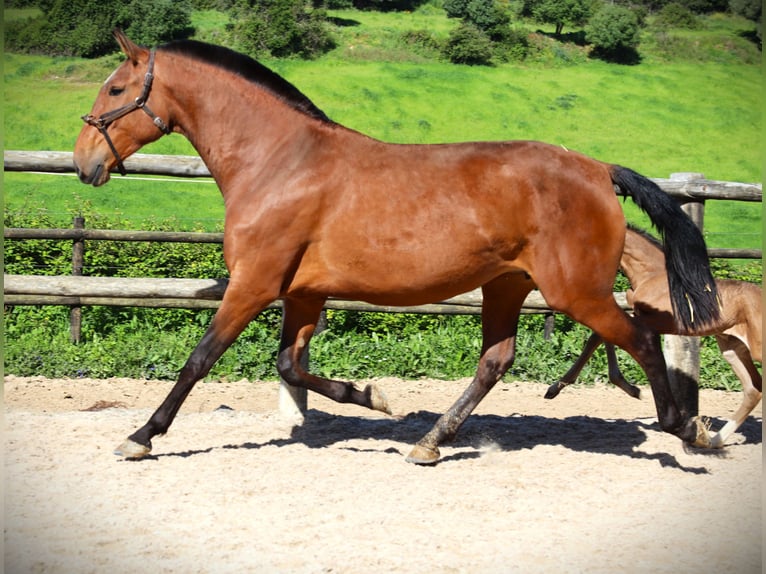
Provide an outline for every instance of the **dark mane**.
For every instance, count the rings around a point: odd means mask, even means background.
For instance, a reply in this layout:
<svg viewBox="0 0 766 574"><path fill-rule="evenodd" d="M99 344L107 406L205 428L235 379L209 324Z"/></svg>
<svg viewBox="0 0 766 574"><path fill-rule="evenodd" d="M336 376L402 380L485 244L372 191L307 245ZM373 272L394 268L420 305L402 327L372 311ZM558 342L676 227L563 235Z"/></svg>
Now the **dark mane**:
<svg viewBox="0 0 766 574"><path fill-rule="evenodd" d="M289 82L265 66L247 56L226 48L191 40L181 40L172 42L159 47L159 50L181 54L210 64L240 76L266 89L294 108L316 119L326 122L333 123L327 115L323 112L307 97Z"/></svg>
<svg viewBox="0 0 766 574"><path fill-rule="evenodd" d="M627 224L627 228L635 232L644 238L648 241L658 249L663 250L662 242L647 231L635 226L631 224Z"/></svg>

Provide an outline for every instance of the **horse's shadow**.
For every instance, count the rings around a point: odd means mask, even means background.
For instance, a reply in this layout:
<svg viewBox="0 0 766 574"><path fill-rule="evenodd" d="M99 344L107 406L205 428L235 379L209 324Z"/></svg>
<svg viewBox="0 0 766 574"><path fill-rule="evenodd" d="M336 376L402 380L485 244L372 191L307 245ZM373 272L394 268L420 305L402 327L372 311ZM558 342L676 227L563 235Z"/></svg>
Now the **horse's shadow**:
<svg viewBox="0 0 766 574"><path fill-rule="evenodd" d="M608 420L586 416L574 416L561 419L535 415L502 416L487 414L473 414L467 420L454 439L448 445L463 450L445 455L438 462L442 464L480 457L487 447L506 452L528 449L543 445L563 447L573 451L622 456L629 458L656 460L660 465L702 475L709 471L704 467L684 466L673 454L641 451L640 447L648 438L647 431L661 432L658 423L640 419L626 420ZM375 440L395 441L402 443L408 451L409 446L430 430L440 415L429 411L414 412L400 418L372 418L329 414L318 410L309 410L305 415L303 423L293 427L289 437L273 439L260 443L251 442L232 444L201 450L152 455L151 459L172 456L188 457L223 449L258 449L269 446L285 446L300 444L312 449L325 448L348 441L362 439L370 442L369 448L348 445L340 448L363 452L382 452L398 456L407 454L396 447L376 445ZM760 420L750 417L738 430L747 443L760 443L762 439ZM690 451L723 458L728 455L726 450L695 450ZM719 429L725 421L712 420L713 429Z"/></svg>

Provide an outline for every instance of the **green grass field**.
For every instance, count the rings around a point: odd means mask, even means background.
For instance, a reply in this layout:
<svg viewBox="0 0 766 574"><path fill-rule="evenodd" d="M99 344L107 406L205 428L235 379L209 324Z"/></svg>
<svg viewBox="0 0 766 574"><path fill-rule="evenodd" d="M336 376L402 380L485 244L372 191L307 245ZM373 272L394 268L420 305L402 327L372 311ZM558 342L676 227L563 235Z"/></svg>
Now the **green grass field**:
<svg viewBox="0 0 766 574"><path fill-rule="evenodd" d="M396 36L406 29L427 29L437 35L446 35L453 24L442 12L428 5L407 15L336 10L332 15L357 25L342 28L338 49L317 61L282 60L265 62L300 88L337 122L385 141L405 143L428 143L473 140L538 139L567 147L606 161L624 164L651 177L666 177L675 172L700 172L712 180L761 181L760 69L758 65L715 61L664 61L652 51L639 66L623 66L594 61L568 66L506 64L492 68L459 66L431 61L409 61L396 50ZM71 150L82 123L78 117L89 110L101 82L119 62L117 55L93 61L76 59L4 54L5 149ZM213 185L201 182L159 182L117 177L103 189L88 188L67 177L24 174L4 174L5 204L9 210L44 208L65 218L78 211L117 213L129 220L173 215L183 222L220 222L223 205ZM708 202L705 225L711 247L761 247L761 205L732 202ZM147 153L193 154L193 149L181 136L173 135L141 150ZM220 13L194 13L199 36L214 41L221 24ZM718 18L704 30L703 37L715 38L740 24ZM630 218L640 221L630 203L625 206Z"/></svg>

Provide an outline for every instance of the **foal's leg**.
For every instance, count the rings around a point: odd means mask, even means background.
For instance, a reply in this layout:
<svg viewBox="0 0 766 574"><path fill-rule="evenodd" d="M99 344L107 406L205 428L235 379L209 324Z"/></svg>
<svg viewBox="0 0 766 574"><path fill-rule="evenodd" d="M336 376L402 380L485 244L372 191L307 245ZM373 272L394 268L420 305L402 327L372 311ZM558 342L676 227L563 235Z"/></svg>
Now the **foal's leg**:
<svg viewBox="0 0 766 574"><path fill-rule="evenodd" d="M533 285L530 281L517 278L515 274L499 277L483 287L483 297L482 320L483 342L481 356L475 377L459 399L440 417L434 426L413 448L406 460L418 464L435 464L440 456L438 446L445 440L452 438L469 415L513 363L515 352L515 341L518 318L523 302Z"/></svg>
<svg viewBox="0 0 766 574"><path fill-rule="evenodd" d="M253 318L275 298L266 296L260 298L249 292L244 292L230 281L221 304L204 336L193 351L179 374L178 380L168 395L146 424L134 433L116 450L115 454L129 458L140 458L150 453L152 448L151 440L154 436L166 433L182 404L197 381L205 376L215 363Z"/></svg>
<svg viewBox="0 0 766 574"><path fill-rule="evenodd" d="M596 333L592 333L585 345L581 354L573 365L558 382L550 385L545 394L545 399L551 399L556 397L562 389L576 382L577 378L595 350L603 341ZM614 346L609 343L604 343L608 364L608 374L610 382L625 392L625 393L634 398L640 398L640 389L626 380L621 373L617 360Z"/></svg>
<svg viewBox="0 0 766 574"><path fill-rule="evenodd" d="M762 376L753 362L749 351L744 343L735 337L722 335L715 337L725 359L730 365L741 382L743 389L743 396L741 405L720 431L712 436L711 441L713 446L717 448L723 447L727 438L739 428L761 399L762 395Z"/></svg>
<svg viewBox="0 0 766 574"><path fill-rule="evenodd" d="M594 352L603 341L596 333L592 333L585 345L580 355L570 369L561 377L559 381L549 386L545 395L545 399L552 399L556 397L562 389L574 383L582 370L592 356Z"/></svg>
<svg viewBox="0 0 766 574"><path fill-rule="evenodd" d="M588 326L601 336L604 340L620 347L630 354L641 366L650 382L660 425L663 430L677 436L686 442L699 447L710 447L710 438L704 426L698 417L692 417L680 411L670 389L665 361L661 351L660 336L647 327L639 318L628 316L615 302L610 295L601 299L581 299L562 309L574 319Z"/></svg>
<svg viewBox="0 0 766 574"><path fill-rule="evenodd" d="M290 298L284 300L284 315L279 355L277 368L282 378L290 385L309 389L341 403L351 403L391 414L385 394L374 384L368 384L362 392L350 383L321 378L307 372L301 365L300 360L313 334L325 299L298 299Z"/></svg>
<svg viewBox="0 0 766 574"><path fill-rule="evenodd" d="M608 366L608 374L610 382L622 390L631 397L638 399L640 398L640 388L630 383L625 379L620 370L617 360L615 346L609 343L604 343L607 356Z"/></svg>

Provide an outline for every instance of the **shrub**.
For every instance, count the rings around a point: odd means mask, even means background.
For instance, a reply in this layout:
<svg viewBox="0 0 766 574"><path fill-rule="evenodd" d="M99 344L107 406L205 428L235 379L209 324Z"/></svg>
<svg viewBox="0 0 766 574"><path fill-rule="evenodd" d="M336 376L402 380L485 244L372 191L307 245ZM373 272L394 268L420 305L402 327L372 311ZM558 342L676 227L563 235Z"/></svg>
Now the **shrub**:
<svg viewBox="0 0 766 574"><path fill-rule="evenodd" d="M136 43L147 46L154 46L171 40L190 36L194 31L191 25L191 6L188 1L165 0L155 0L148 2L141 0L134 0L121 6L117 24Z"/></svg>
<svg viewBox="0 0 766 574"><path fill-rule="evenodd" d="M284 57L296 55L308 59L316 57L335 47L335 42L328 29L326 14L323 10L313 9L306 0L240 0L232 12L232 22L229 27L235 43L239 49L255 57Z"/></svg>
<svg viewBox="0 0 766 574"><path fill-rule="evenodd" d="M448 17L461 19L466 17L468 13L468 4L470 0L444 0L443 7L448 16Z"/></svg>
<svg viewBox="0 0 766 574"><path fill-rule="evenodd" d="M699 26L699 21L693 12L688 8L676 2L671 2L663 7L660 11L654 24L660 27L694 29Z"/></svg>
<svg viewBox="0 0 766 574"><path fill-rule="evenodd" d="M623 61L634 58L635 50L639 43L639 30L638 21L634 13L630 9L615 5L605 5L591 19L586 28L586 40L594 46L595 53L607 59Z"/></svg>
<svg viewBox="0 0 766 574"><path fill-rule="evenodd" d="M485 33L473 24L467 22L463 22L455 29L450 34L444 49L444 55L453 63L471 65L490 65L493 54L493 49L491 40Z"/></svg>
<svg viewBox="0 0 766 574"><path fill-rule="evenodd" d="M470 0L467 5L467 11L465 19L477 26L479 29L492 35L493 30L501 29L507 27L510 22L510 17L506 11L501 8L495 0Z"/></svg>
<svg viewBox="0 0 766 574"><path fill-rule="evenodd" d="M427 30L411 30L404 32L401 36L402 43L408 47L408 49L417 54L426 57L438 57L442 50L442 44L432 33Z"/></svg>
<svg viewBox="0 0 766 574"><path fill-rule="evenodd" d="M17 51L84 57L95 57L114 52L117 48L111 32L115 26L122 27L135 41L148 45L155 45L165 41L190 35L193 30L191 26L191 5L186 1L177 2L170 0L135 0L127 4L122 0L53 0L38 3L43 15L33 19L9 23L6 32L6 48Z"/></svg>
<svg viewBox="0 0 766 574"><path fill-rule="evenodd" d="M529 52L529 45L528 34L523 30L519 30L507 27L500 33L496 33L492 38L495 42L494 49L495 57L502 61L520 61L525 59Z"/></svg>

